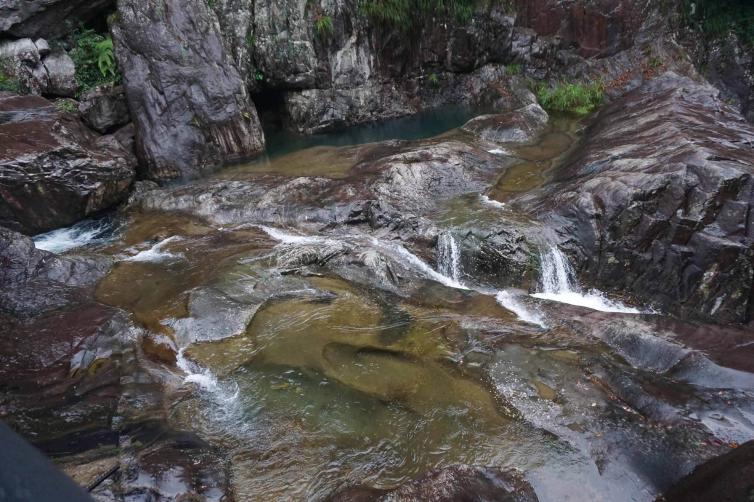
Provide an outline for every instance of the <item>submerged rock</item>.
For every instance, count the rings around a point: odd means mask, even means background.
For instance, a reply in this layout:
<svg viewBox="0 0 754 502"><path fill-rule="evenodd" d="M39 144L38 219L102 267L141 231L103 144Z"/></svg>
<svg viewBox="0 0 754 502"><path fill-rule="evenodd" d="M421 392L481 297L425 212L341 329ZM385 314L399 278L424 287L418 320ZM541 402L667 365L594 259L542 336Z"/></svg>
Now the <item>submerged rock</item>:
<svg viewBox="0 0 754 502"><path fill-rule="evenodd" d="M216 18L204 0L177 1L169 0L159 5L132 0L119 0L118 5L118 20L113 29L119 66L122 73L129 106L134 118L137 134L136 149L143 177L158 180L195 177L225 162L240 160L258 153L264 148L264 138L256 111L248 96L244 82L224 48Z"/></svg>
<svg viewBox="0 0 754 502"><path fill-rule="evenodd" d="M333 496L330 500L336 502L357 501L361 502L374 501L388 501L397 502L423 500L430 500L440 502L465 501L534 502L538 499L533 489L518 473L492 468L485 468L462 465L457 465L430 472L418 479L391 490L384 490L359 486L346 489Z"/></svg>
<svg viewBox="0 0 754 502"><path fill-rule="evenodd" d="M134 176L135 160L132 153L108 137L99 137L84 126L78 119L59 113L51 102L38 96L0 96L0 132L4 147L0 154L0 225L29 234L33 234L72 224L85 217L116 205L125 199Z"/></svg>
<svg viewBox="0 0 754 502"><path fill-rule="evenodd" d="M732 108L719 101L716 89L670 72L606 106L586 132L584 140L555 175L555 181L538 192L522 196L516 204L546 216L573 251L586 274L600 286L632 293L661 307L690 317L744 323L751 319L754 296L754 227L751 222L751 209L754 202L754 129Z"/></svg>

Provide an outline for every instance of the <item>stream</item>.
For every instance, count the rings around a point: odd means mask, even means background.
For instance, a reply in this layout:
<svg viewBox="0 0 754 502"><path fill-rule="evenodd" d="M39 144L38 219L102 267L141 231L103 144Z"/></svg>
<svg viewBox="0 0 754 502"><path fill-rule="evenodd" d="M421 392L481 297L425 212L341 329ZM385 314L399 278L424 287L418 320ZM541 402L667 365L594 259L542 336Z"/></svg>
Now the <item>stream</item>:
<svg viewBox="0 0 754 502"><path fill-rule="evenodd" d="M305 176L335 183L340 192L354 192L371 172L357 167L386 150L453 141L476 148L501 163L484 190L451 196L423 214L437 236L432 244L355 224L317 225L293 188L281 209L270 216L257 208L239 222L239 208L216 200L209 202L214 219L178 211L145 210L104 217L35 238L38 247L59 253L86 250L111 256L118 262L96 291L97 301L124 309L156 339L169 339L176 352L175 364L149 362L146 366L162 383L168 404L166 428L192 431L225 453L233 490L238 500L322 500L354 484L387 490L432 470L461 463L521 471L541 500L651 500L696 465L722 450L720 446L754 439L754 375L722 365L677 340L669 318L638 299L611 296L582 283L567 254L515 209L515 196L544 185L582 132L579 121L557 116L534 144L499 147L481 142L457 128L469 118L465 112L450 108L447 113L312 139L273 137L268 157L219 171L210 179L228 191L242 183L287 183ZM495 282L471 262L469 232L505 220L526 229L540 248L530 259L539 264L526 289ZM180 471L169 470L149 481L163 487L182 482ZM221 494L206 492L210 501Z"/></svg>

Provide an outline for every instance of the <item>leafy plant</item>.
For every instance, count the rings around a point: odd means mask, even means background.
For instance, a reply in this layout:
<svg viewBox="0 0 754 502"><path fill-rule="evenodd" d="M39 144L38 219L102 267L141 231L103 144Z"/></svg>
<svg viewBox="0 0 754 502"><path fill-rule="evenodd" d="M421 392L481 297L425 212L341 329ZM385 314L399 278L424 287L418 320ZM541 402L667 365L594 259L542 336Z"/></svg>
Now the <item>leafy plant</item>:
<svg viewBox="0 0 754 502"><path fill-rule="evenodd" d="M264 81L265 77L263 72L259 70L256 70L254 74L254 77L257 82L261 82Z"/></svg>
<svg viewBox="0 0 754 502"><path fill-rule="evenodd" d="M570 83L559 83L553 87L543 84L537 86L536 91L537 97L542 107L550 111L566 112L578 114L582 115L590 113L598 108L604 102L604 86L602 82L598 82L590 84Z"/></svg>
<svg viewBox="0 0 754 502"><path fill-rule="evenodd" d="M73 48L69 53L76 66L76 80L79 87L79 92L83 93L96 86L109 83L118 83L121 79L115 60L112 39L97 33L93 30L81 28L73 34Z"/></svg>
<svg viewBox="0 0 754 502"><path fill-rule="evenodd" d="M333 20L331 16L327 15L318 15L315 19L314 26L318 36L322 38L328 38L332 33L334 28L333 24Z"/></svg>
<svg viewBox="0 0 754 502"><path fill-rule="evenodd" d="M381 24L406 30L420 23L430 16L439 15L447 15L454 16L459 23L466 24L471 20L477 0L360 0L360 9L363 14Z"/></svg>
<svg viewBox="0 0 754 502"><path fill-rule="evenodd" d="M439 85L439 77L434 73L433 73L428 76L428 82L434 87L438 87Z"/></svg>

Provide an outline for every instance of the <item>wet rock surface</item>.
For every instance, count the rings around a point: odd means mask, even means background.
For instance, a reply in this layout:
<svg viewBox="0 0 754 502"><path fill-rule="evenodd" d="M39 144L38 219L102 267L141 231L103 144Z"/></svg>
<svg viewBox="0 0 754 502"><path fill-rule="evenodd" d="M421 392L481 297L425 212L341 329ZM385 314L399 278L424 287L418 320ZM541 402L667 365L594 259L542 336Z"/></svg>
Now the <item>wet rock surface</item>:
<svg viewBox="0 0 754 502"><path fill-rule="evenodd" d="M558 227L561 237L577 257L586 275L599 285L631 292L689 317L703 317L721 322L747 322L751 317L754 270L754 234L749 220L754 194L751 145L754 140L754 131L736 111L719 100L715 89L670 72L607 106L587 131L585 141L558 172L554 183L538 194L523 197L520 205L553 212L549 219Z"/></svg>
<svg viewBox="0 0 754 502"><path fill-rule="evenodd" d="M256 111L248 96L244 83L224 47L216 17L203 0L156 5L128 0L120 0L118 4L118 23L112 28L130 111L134 118L136 130L136 149L142 177L158 180L195 177L227 162L240 160L262 152L265 142Z"/></svg>
<svg viewBox="0 0 754 502"><path fill-rule="evenodd" d="M381 490L364 487L353 487L337 494L330 499L334 502L357 501L410 501L417 500L450 501L484 501L489 500L517 502L534 502L539 500L530 485L517 473L511 473L491 468L476 468L464 465L451 467L426 474L417 480L392 490Z"/></svg>
<svg viewBox="0 0 754 502"><path fill-rule="evenodd" d="M52 103L41 97L6 95L0 97L0 132L5 147L0 154L0 191L2 198L0 205L0 225L29 234L33 234L71 224L85 217L114 206L125 199L134 176L136 161L132 153L106 136L101 138L89 130L76 118L59 113Z"/></svg>
<svg viewBox="0 0 754 502"><path fill-rule="evenodd" d="M734 501L742 501L749 500L754 494L754 453L754 442L748 442L725 454L697 467L690 475L684 478L657 500L670 502L679 501L687 501L692 502L709 500Z"/></svg>

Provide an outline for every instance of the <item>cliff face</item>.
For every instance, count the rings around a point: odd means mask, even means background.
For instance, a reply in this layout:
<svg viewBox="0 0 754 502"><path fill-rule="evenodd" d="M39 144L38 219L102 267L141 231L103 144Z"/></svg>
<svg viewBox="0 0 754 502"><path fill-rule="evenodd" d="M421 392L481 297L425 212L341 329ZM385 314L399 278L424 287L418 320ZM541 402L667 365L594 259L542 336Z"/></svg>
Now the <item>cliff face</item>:
<svg viewBox="0 0 754 502"><path fill-rule="evenodd" d="M219 0L215 6L226 42L253 92L277 92L285 125L303 132L312 132L340 125L347 125L413 113L424 107L471 98L463 89L468 89L469 82L463 76L487 65L500 65L514 61L512 47L514 18L497 5L479 10L465 23L448 14L440 18L423 19L412 27L388 26L371 18L352 0L322 0L314 2L303 0Z"/></svg>

